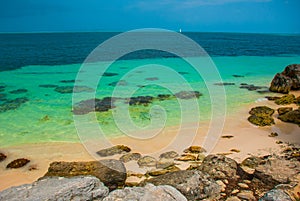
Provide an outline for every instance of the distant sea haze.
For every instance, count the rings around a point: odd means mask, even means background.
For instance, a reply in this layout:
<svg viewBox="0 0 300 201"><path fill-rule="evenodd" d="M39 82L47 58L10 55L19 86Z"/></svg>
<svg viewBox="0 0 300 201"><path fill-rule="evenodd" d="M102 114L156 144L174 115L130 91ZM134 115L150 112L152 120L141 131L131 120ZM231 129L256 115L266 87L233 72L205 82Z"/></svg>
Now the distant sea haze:
<svg viewBox="0 0 300 201"><path fill-rule="evenodd" d="M82 63L92 50L106 40L118 34L118 32L93 32L89 33L47 33L13 34L0 34L0 71L11 70L30 65L54 65L77 64ZM207 51L210 56L282 56L284 57L300 55L300 35L264 34L227 33L204 33L188 32L183 34L197 42L202 47ZM165 52L152 50L133 52L121 58L125 60L132 59L137 59L169 57L175 56Z"/></svg>

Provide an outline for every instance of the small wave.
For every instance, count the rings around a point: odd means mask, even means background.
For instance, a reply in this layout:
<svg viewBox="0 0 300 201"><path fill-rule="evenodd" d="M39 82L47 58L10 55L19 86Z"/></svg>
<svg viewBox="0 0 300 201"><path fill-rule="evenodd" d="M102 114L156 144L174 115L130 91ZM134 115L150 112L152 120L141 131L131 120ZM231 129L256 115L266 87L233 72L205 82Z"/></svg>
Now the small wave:
<svg viewBox="0 0 300 201"><path fill-rule="evenodd" d="M264 102L268 100L267 98L259 98L254 102L257 103Z"/></svg>

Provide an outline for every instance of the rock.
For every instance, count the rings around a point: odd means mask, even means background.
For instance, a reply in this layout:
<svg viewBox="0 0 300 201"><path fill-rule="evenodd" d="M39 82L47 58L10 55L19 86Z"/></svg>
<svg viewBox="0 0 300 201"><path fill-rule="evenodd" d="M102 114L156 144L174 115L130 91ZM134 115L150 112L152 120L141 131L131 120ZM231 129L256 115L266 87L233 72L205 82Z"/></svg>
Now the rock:
<svg viewBox="0 0 300 201"><path fill-rule="evenodd" d="M291 64L293 65L288 65L282 73L277 73L273 79L270 86L270 91L274 92L285 93L289 93L290 90L299 90L300 88L300 65L298 64Z"/></svg>
<svg viewBox="0 0 300 201"><path fill-rule="evenodd" d="M277 137L278 135L278 133L274 132L273 132L267 136L272 137Z"/></svg>
<svg viewBox="0 0 300 201"><path fill-rule="evenodd" d="M218 83L214 83L214 85L221 86L231 86L236 84L234 83L225 82L222 82Z"/></svg>
<svg viewBox="0 0 300 201"><path fill-rule="evenodd" d="M248 85L249 84L240 84L242 85L238 88L245 89L247 89L249 91L255 91L259 89L263 89L268 87L259 86L256 86L252 84Z"/></svg>
<svg viewBox="0 0 300 201"><path fill-rule="evenodd" d="M137 161L137 162L140 167L155 167L157 162L156 159L150 156L145 156L141 158Z"/></svg>
<svg viewBox="0 0 300 201"><path fill-rule="evenodd" d="M292 201L292 200L289 195L284 192L283 190L279 189L274 189L270 191L269 191L262 196L259 200L260 201Z"/></svg>
<svg viewBox="0 0 300 201"><path fill-rule="evenodd" d="M230 151L232 152L239 153L241 151L237 149L231 149Z"/></svg>
<svg viewBox="0 0 300 201"><path fill-rule="evenodd" d="M135 160L135 161L141 158L141 154L139 153L130 153L126 154L120 157L120 161L124 163L126 163L130 161Z"/></svg>
<svg viewBox="0 0 300 201"><path fill-rule="evenodd" d="M76 80L60 80L61 83L75 83Z"/></svg>
<svg viewBox="0 0 300 201"><path fill-rule="evenodd" d="M159 158L172 159L173 159L179 156L177 152L173 151L170 151L160 154Z"/></svg>
<svg viewBox="0 0 300 201"><path fill-rule="evenodd" d="M113 87L118 86L125 86L129 84L124 80L119 80L121 81L116 81L109 84L107 85L111 86L115 86Z"/></svg>
<svg viewBox="0 0 300 201"><path fill-rule="evenodd" d="M102 182L111 190L121 186L124 186L126 178L126 170L124 164L117 160L109 159L111 160L105 160L86 162L55 162L51 163L47 173L46 172L45 177L53 176L66 177L72 177L82 175L91 175L97 177Z"/></svg>
<svg viewBox="0 0 300 201"><path fill-rule="evenodd" d="M278 116L278 120L279 119L282 121L296 124L300 126L300 109L295 109L295 110L288 112L282 115Z"/></svg>
<svg viewBox="0 0 300 201"><path fill-rule="evenodd" d="M237 75L235 74L231 76L238 78L244 77L246 76L241 75Z"/></svg>
<svg viewBox="0 0 300 201"><path fill-rule="evenodd" d="M244 189L248 189L249 187L247 184L243 183L238 183L238 185L239 187Z"/></svg>
<svg viewBox="0 0 300 201"><path fill-rule="evenodd" d="M185 152L183 153L191 153L196 154L206 152L206 150L200 146L191 146L183 151Z"/></svg>
<svg viewBox="0 0 300 201"><path fill-rule="evenodd" d="M287 94L289 95L285 95L281 97L280 98L275 100L275 103L278 105L286 105L294 103L296 99L294 95L292 94Z"/></svg>
<svg viewBox="0 0 300 201"><path fill-rule="evenodd" d="M11 91L8 93L15 94L20 94L28 92L28 90L26 89L19 89Z"/></svg>
<svg viewBox="0 0 300 201"><path fill-rule="evenodd" d="M164 169L158 169L160 170L155 169L155 170L148 171L146 174L146 176L157 176L165 174L169 172L168 170Z"/></svg>
<svg viewBox="0 0 300 201"><path fill-rule="evenodd" d="M190 73L187 72L177 72L182 75L186 75Z"/></svg>
<svg viewBox="0 0 300 201"><path fill-rule="evenodd" d="M229 158L222 155L208 155L203 161L202 163L198 169L208 174L214 179L225 179L229 178L231 179L235 179L237 178L239 173L242 172L242 171L237 162L232 159Z"/></svg>
<svg viewBox="0 0 300 201"><path fill-rule="evenodd" d="M253 194L253 192L251 191L241 191L241 192L237 194L237 197L244 200L249 201L255 201L257 200Z"/></svg>
<svg viewBox="0 0 300 201"><path fill-rule="evenodd" d="M106 97L102 99L91 99L85 100L75 104L73 107L73 113L77 115L81 115L86 114L90 112L96 112L94 111L101 112L105 112L115 107L114 102L119 98Z"/></svg>
<svg viewBox="0 0 300 201"><path fill-rule="evenodd" d="M4 161L7 157L4 153L0 153L0 162Z"/></svg>
<svg viewBox="0 0 300 201"><path fill-rule="evenodd" d="M180 99L189 99L198 98L203 95L198 91L181 91L177 93L175 93L175 96Z"/></svg>
<svg viewBox="0 0 300 201"><path fill-rule="evenodd" d="M193 161L197 160L197 157L191 154L185 154L181 155L178 159L177 157L175 160L180 161Z"/></svg>
<svg viewBox="0 0 300 201"><path fill-rule="evenodd" d="M264 97L270 101L274 101L278 99L280 99L280 97L276 96L266 96Z"/></svg>
<svg viewBox="0 0 300 201"><path fill-rule="evenodd" d="M104 72L102 75L102 76L109 77L120 75L118 73Z"/></svg>
<svg viewBox="0 0 300 201"><path fill-rule="evenodd" d="M7 168L20 168L24 166L30 162L30 160L24 158L21 158L17 159L9 163L6 167Z"/></svg>
<svg viewBox="0 0 300 201"><path fill-rule="evenodd" d="M230 139L234 137L235 136L229 135L223 135L225 136L221 136L221 138L228 139Z"/></svg>
<svg viewBox="0 0 300 201"><path fill-rule="evenodd" d="M254 177L257 178L264 183L268 185L273 185L273 186L277 185L281 183L287 183L291 181L294 177L300 170L300 162L296 161L293 161L285 160L281 158L270 158L265 161L265 163L259 165L255 168Z"/></svg>
<svg viewBox="0 0 300 201"><path fill-rule="evenodd" d="M205 155L201 153L199 155L198 153L197 160L202 161L205 159L206 155Z"/></svg>
<svg viewBox="0 0 300 201"><path fill-rule="evenodd" d="M96 200L101 200L108 195L108 188L103 185L97 178L90 176L80 176L78 177L68 178L64 178L56 177L39 180L31 184L27 184L16 187L12 187L4 191L0 192L0 200L4 200L17 201L22 200L22 201L45 200L53 201L58 200L62 201L77 200L83 201Z"/></svg>
<svg viewBox="0 0 300 201"><path fill-rule="evenodd" d="M43 85L39 85L39 87L46 88L54 88L58 87L58 85L50 84L41 84Z"/></svg>
<svg viewBox="0 0 300 201"><path fill-rule="evenodd" d="M255 125L260 126L269 126L275 123L273 117L272 119L272 114L276 111L266 106L257 106L259 107L252 108L249 113L252 116L248 117L248 121Z"/></svg>
<svg viewBox="0 0 300 201"><path fill-rule="evenodd" d="M256 168L256 167L264 162L262 158L254 156L250 156L252 157L249 157L243 160L241 164L241 165L246 166L253 169Z"/></svg>
<svg viewBox="0 0 300 201"><path fill-rule="evenodd" d="M4 94L1 93L0 96L0 101L6 101L7 100L6 97L8 95Z"/></svg>
<svg viewBox="0 0 300 201"><path fill-rule="evenodd" d="M148 77L150 78L145 78L145 80L152 81L159 80L159 78L157 77Z"/></svg>
<svg viewBox="0 0 300 201"><path fill-rule="evenodd" d="M123 189L116 190L110 193L107 197L102 200L105 201L114 201L119 200L117 201L125 200L123 201L130 200L136 200L151 201L155 200L170 201L186 201L187 199L177 190L174 187L166 185L155 186L152 184L148 184L144 187L127 187Z"/></svg>
<svg viewBox="0 0 300 201"><path fill-rule="evenodd" d="M195 170L183 170L169 173L162 175L143 181L140 185L146 185L147 183L151 183L155 185L168 185L172 186L178 190L189 200L199 200L207 198L208 199L213 199L219 196L221 191L221 187L213 180L206 174L202 173L201 171Z"/></svg>
<svg viewBox="0 0 300 201"><path fill-rule="evenodd" d="M157 97L157 99L161 101L173 98L174 97L169 94L159 94Z"/></svg>
<svg viewBox="0 0 300 201"><path fill-rule="evenodd" d="M135 97L132 97L130 98L128 103L130 104L128 105L142 105L146 106L151 103L152 103L152 102L154 98L155 97L149 96L139 96Z"/></svg>
<svg viewBox="0 0 300 201"><path fill-rule="evenodd" d="M96 152L99 156L103 157L112 156L118 154L122 154L128 152L132 151L131 150L130 148L124 145L117 145L109 148L103 149L97 152Z"/></svg>
<svg viewBox="0 0 300 201"><path fill-rule="evenodd" d="M174 165L174 159L164 158L162 158L158 160L156 166L158 168L163 168L161 169L167 168Z"/></svg>
<svg viewBox="0 0 300 201"><path fill-rule="evenodd" d="M59 93L64 94L69 93L73 93L88 92L94 92L95 90L89 87L85 86L73 86L75 87L71 86L57 86L54 90Z"/></svg>
<svg viewBox="0 0 300 201"><path fill-rule="evenodd" d="M234 196L230 196L232 197L229 197L225 200L228 201L241 201L238 197Z"/></svg>
<svg viewBox="0 0 300 201"><path fill-rule="evenodd" d="M14 110L18 109L21 105L29 101L29 99L25 97L20 97L22 98L18 98L10 100L6 100L4 103L0 104L0 113L3 112L9 111L10 110Z"/></svg>
<svg viewBox="0 0 300 201"><path fill-rule="evenodd" d="M282 115L293 110L293 108L291 107L282 107L277 109L279 115Z"/></svg>

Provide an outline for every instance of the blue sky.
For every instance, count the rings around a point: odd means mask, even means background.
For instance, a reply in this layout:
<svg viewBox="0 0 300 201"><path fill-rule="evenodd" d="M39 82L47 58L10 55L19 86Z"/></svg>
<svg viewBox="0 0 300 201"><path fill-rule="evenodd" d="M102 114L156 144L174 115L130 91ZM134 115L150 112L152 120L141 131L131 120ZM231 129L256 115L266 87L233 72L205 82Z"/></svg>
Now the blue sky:
<svg viewBox="0 0 300 201"><path fill-rule="evenodd" d="M174 30L192 31L213 32L243 32L276 33L300 33L300 0L147 0L112 0L108 1L98 0L0 0L0 32L38 32L91 31L124 31L141 28L162 28Z"/></svg>

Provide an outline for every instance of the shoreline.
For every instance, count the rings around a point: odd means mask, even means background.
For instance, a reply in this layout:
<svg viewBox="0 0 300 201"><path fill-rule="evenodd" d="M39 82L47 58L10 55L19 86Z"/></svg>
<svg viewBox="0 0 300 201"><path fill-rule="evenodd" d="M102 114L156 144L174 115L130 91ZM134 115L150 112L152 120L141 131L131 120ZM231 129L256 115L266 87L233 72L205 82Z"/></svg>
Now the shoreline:
<svg viewBox="0 0 300 201"><path fill-rule="evenodd" d="M206 154L212 154L221 153L239 162L248 157L253 155L260 156L276 153L280 150L281 144L277 144L276 141L300 144L300 138L296 136L300 133L300 127L294 124L281 122L275 115L275 125L268 127L258 127L251 124L247 119L249 110L254 107L264 105L276 109L283 106L277 105L271 101L262 101L243 106L240 110L232 114L226 116L222 136L229 135L234 137L229 139L225 138L219 138L212 152ZM96 159L89 154L82 143L58 142L51 142L47 143L25 144L1 148L1 151L8 156L5 160L0 163L0 181L0 191L10 187L32 182L43 176L46 173L50 163L56 161L92 161ZM181 154L184 149L191 145L195 145L202 146L203 142L205 138L205 134L209 128L209 122L201 123L194 141L186 141L188 133L194 128L187 127L183 129L186 135L178 138L182 146L172 145L167 150L162 148L167 144L177 135L178 130L178 126L168 127L163 135L156 136L153 138L145 140L134 140L128 137L122 137L110 139L112 145L122 144L131 147L133 152L137 152L143 155L151 155L148 153L155 153L150 156L158 157L160 153L173 150ZM18 169L7 169L5 168L8 163L17 158L27 158L31 160L30 164ZM125 165L128 171L138 172L142 173L147 171L129 163ZM272 132L277 132L280 136L274 137L267 136ZM92 147L98 151L105 147ZM293 92L294 95L299 96L300 92ZM112 157L118 159L120 155Z"/></svg>

